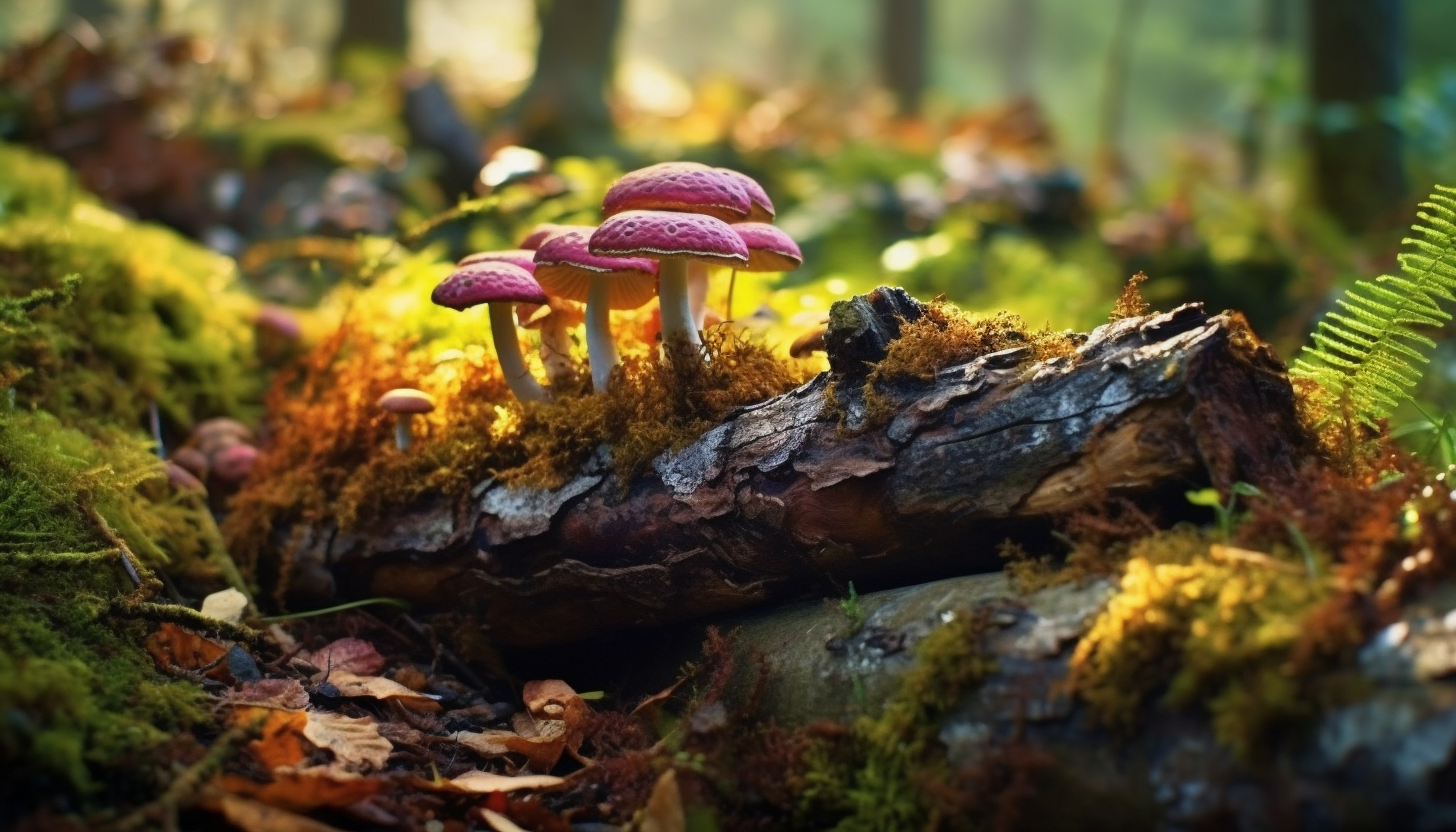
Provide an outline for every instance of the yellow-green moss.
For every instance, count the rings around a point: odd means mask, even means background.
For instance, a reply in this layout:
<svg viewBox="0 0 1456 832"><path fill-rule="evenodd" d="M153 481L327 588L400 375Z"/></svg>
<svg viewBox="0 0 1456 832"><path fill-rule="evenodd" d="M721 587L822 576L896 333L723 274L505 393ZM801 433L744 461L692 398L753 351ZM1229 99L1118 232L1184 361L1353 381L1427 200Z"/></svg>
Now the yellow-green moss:
<svg viewBox="0 0 1456 832"><path fill-rule="evenodd" d="M1072 660L1071 686L1103 722L1125 729L1132 728L1143 706L1156 697L1169 706L1202 706L1210 713L1217 738L1237 753L1248 755L1276 736L1274 728L1311 715L1320 703L1309 677L1296 671L1294 660L1308 623L1340 590L1332 580L1309 574L1303 557L1280 546L1258 553L1214 542L1211 532L1180 526L1133 543L1118 590L1077 647ZM1328 575L1327 563L1315 562L1319 575Z"/></svg>
<svg viewBox="0 0 1456 832"><path fill-rule="evenodd" d="M140 428L150 403L155 402L169 425L184 429L207 415L244 415L262 394L253 353L251 318L255 303L238 290L232 262L157 226L131 222L96 205L69 184L71 179L53 161L0 145L0 281L7 297L16 298L59 288L68 274L81 276L70 304L42 304L29 310L29 326L0 329L0 373L20 406L44 409L70 422L93 421Z"/></svg>
<svg viewBox="0 0 1456 832"><path fill-rule="evenodd" d="M935 744L944 717L966 693L992 672L993 663L981 649L982 618L962 612L953 621L933 631L915 647L915 664L879 715L858 718L847 737L820 742L810 749L800 809L802 826L833 829L839 832L867 832L925 828L931 812L930 799L921 785L928 781L945 781L950 769Z"/></svg>
<svg viewBox="0 0 1456 832"><path fill-rule="evenodd" d="M105 783L148 789L163 772L144 766L148 751L170 738L171 732L206 718L196 685L159 677L142 645L148 627L140 619L115 615L115 604L136 591L121 567L121 554L105 529L113 529L138 558L155 565L183 560L205 545L194 531L211 520L200 503L187 510L164 495L147 495L148 479L160 475L160 465L140 441L98 426L99 439L62 425L47 414L0 410L0 716L0 766L10 773L0 785L0 805L20 809L41 793L85 795Z"/></svg>

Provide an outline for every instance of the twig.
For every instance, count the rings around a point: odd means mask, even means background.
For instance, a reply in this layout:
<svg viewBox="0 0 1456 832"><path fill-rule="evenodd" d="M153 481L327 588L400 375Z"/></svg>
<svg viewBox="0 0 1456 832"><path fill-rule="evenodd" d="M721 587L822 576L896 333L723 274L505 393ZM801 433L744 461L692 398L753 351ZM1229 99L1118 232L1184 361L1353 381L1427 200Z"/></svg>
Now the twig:
<svg viewBox="0 0 1456 832"><path fill-rule="evenodd" d="M248 724L231 728L219 735L202 758L178 775L157 798L110 824L99 827L104 832L129 832L162 823L165 828L176 828L176 815L179 809L189 807L198 801L207 779L220 768L234 751L248 741L259 736L265 717L259 717Z"/></svg>

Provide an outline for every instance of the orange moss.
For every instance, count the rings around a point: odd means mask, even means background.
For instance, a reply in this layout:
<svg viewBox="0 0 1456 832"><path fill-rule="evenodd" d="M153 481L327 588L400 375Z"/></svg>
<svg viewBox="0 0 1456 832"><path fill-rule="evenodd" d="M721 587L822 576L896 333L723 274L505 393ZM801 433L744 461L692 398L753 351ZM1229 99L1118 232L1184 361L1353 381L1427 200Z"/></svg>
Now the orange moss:
<svg viewBox="0 0 1456 832"><path fill-rule="evenodd" d="M1143 272L1138 272L1129 278L1125 284L1109 315L1110 322L1133 317L1139 317L1149 314L1151 306L1143 297L1139 287L1148 280L1148 276Z"/></svg>
<svg viewBox="0 0 1456 832"><path fill-rule="evenodd" d="M279 545L273 535L286 526L332 523L346 531L428 499L467 500L474 486L489 477L523 486L556 487L603 445L612 448L612 463L625 481L661 451L686 445L737 407L782 393L805 380L799 365L774 357L765 347L730 333L713 331L707 337L705 362L670 365L630 348L606 395L591 395L585 369L560 387L553 402L523 405L512 398L491 355L479 346L437 355L412 342L388 342L348 319L292 371L279 376L269 396L270 438L245 488L232 500L223 531L241 567L255 575L269 551L283 548L285 556L259 576L270 585L286 577L288 544ZM394 448L392 419L374 405L380 395L394 387L416 387L435 397L436 411L415 418L416 441L404 453Z"/></svg>

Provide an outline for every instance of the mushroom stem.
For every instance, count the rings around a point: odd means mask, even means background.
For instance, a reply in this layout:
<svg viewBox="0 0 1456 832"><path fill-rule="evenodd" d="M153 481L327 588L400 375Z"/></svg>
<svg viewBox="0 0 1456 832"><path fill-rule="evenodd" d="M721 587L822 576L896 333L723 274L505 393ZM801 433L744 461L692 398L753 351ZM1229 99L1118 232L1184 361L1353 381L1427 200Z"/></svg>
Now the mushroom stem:
<svg viewBox="0 0 1456 832"><path fill-rule="evenodd" d="M682 352L699 352L702 342L694 321L687 290L688 260L681 258L666 258L660 261L659 282L660 321L665 353Z"/></svg>
<svg viewBox="0 0 1456 832"><path fill-rule="evenodd" d="M569 326L565 321L564 317L552 314L542 323L540 330L541 347L540 353L543 366L548 377L554 386L560 383L571 374L571 352L572 344L569 334Z"/></svg>
<svg viewBox="0 0 1456 832"><path fill-rule="evenodd" d="M730 323L734 320L733 315L733 299L736 280L737 269L736 268L731 271L728 286L724 314L724 321Z"/></svg>
<svg viewBox="0 0 1456 832"><path fill-rule="evenodd" d="M694 329L700 332L703 328L709 284L709 276L707 264L701 261L694 260L688 262L686 291L693 319Z"/></svg>
<svg viewBox="0 0 1456 832"><path fill-rule="evenodd" d="M524 360L516 334L516 323L512 304L507 302L490 302L488 306L493 342L504 379L514 395L521 401L543 401L547 393L531 374Z"/></svg>
<svg viewBox="0 0 1456 832"><path fill-rule="evenodd" d="M397 413L395 416L395 439L397 448L401 451L408 450L412 440L411 424L412 414L408 413Z"/></svg>
<svg viewBox="0 0 1456 832"><path fill-rule="evenodd" d="M609 285L606 278L594 277L590 282L587 304L585 327L589 362L595 391L602 392L606 390L612 369L621 362L610 331L610 310L608 300Z"/></svg>

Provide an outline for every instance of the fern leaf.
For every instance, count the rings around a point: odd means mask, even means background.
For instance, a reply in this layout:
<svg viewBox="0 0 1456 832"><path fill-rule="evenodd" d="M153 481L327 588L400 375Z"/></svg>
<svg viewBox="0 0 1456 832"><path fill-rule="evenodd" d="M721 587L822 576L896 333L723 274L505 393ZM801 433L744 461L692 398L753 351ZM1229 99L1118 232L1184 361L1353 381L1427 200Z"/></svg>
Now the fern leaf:
<svg viewBox="0 0 1456 832"><path fill-rule="evenodd" d="M1435 341L1417 328L1440 327L1453 318L1441 302L1456 301L1456 188L1437 186L1435 192L1420 206L1419 219L1398 258L1400 273L1356 282L1317 325L1309 343L1294 360L1290 375L1310 379L1335 397L1348 400L1357 419L1369 425L1390 414L1418 383Z"/></svg>

